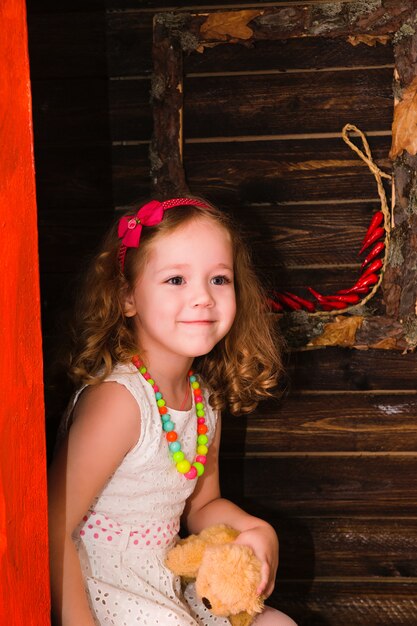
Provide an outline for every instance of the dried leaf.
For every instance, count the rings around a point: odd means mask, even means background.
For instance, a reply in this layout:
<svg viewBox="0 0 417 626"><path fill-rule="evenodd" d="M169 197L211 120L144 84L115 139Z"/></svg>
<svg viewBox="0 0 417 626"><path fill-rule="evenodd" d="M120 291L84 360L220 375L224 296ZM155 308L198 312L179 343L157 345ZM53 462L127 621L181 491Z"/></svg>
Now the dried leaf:
<svg viewBox="0 0 417 626"><path fill-rule="evenodd" d="M252 37L253 33L252 29L247 26L249 22L259 15L264 11L252 10L243 10L241 11L234 11L219 13L214 13L210 14L200 28L200 34L203 39L208 40L218 40L225 41L230 37L244 40Z"/></svg>
<svg viewBox="0 0 417 626"><path fill-rule="evenodd" d="M392 145L389 155L391 159L395 159L404 149L411 155L416 155L417 151L417 77L415 77L409 86L402 91L402 100L397 103L394 108L394 116L392 130Z"/></svg>
<svg viewBox="0 0 417 626"><path fill-rule="evenodd" d="M314 338L307 344L310 346L344 346L348 347L354 345L357 331L362 324L364 318L361 316L350 316L346 317L340 316L336 316L335 320L325 325L322 335Z"/></svg>
<svg viewBox="0 0 417 626"><path fill-rule="evenodd" d="M359 45L357 44L363 43L373 48L378 43L385 45L390 41L390 35L374 35L360 34L362 35L348 36L348 42L354 46Z"/></svg>
<svg viewBox="0 0 417 626"><path fill-rule="evenodd" d="M387 337L389 338L382 339L375 343L369 346L370 348L379 349L383 349L392 350L397 348L397 341L395 337Z"/></svg>

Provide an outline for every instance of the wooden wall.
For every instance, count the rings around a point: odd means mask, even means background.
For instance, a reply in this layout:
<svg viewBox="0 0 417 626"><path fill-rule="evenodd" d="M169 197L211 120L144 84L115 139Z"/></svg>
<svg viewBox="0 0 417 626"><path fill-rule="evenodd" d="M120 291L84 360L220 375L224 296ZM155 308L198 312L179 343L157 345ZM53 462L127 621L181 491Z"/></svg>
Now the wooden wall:
<svg viewBox="0 0 417 626"><path fill-rule="evenodd" d="M302 625L331 626L353 624L376 626L417 623L416 584L417 367L415 355L388 351L329 348L288 354L286 392L283 399L265 403L251 418L225 418L222 458L224 493L274 523L281 537L281 565L272 604L285 610ZM392 104L393 55L390 45L353 46L345 41L320 38L257 43L255 50L235 45L217 47L185 58L184 163L190 187L235 213L252 240L257 267L266 283L304 295L306 284L327 291L351 284L358 271L357 247L378 203L376 184L366 168L340 138L340 129L348 121L367 131L374 158L388 171ZM175 11L188 3L126 0L88 0L78 7L66 0L59 4L28 1L36 147L46 359L59 338L53 324L58 309L67 307L72 281L116 209L131 205L150 191L148 150L152 129L150 104L152 19L155 11ZM263 3L208 2L201 6L202 10L260 7ZM53 384L48 381L49 414L55 411ZM297 2L283 2L290 14ZM380 295L373 303L377 310L383 305ZM337 10L337 3L327 2L328 11ZM352 11L363 3L352 2Z"/></svg>

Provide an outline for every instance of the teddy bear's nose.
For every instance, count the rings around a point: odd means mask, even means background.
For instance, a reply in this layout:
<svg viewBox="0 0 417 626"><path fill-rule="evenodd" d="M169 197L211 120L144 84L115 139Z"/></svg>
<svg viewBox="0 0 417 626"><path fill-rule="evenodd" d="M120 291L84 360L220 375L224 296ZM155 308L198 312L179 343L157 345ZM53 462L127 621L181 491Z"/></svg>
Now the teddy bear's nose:
<svg viewBox="0 0 417 626"><path fill-rule="evenodd" d="M210 610L212 608L211 604L207 598L203 597L202 600L203 604L207 607L206 608Z"/></svg>

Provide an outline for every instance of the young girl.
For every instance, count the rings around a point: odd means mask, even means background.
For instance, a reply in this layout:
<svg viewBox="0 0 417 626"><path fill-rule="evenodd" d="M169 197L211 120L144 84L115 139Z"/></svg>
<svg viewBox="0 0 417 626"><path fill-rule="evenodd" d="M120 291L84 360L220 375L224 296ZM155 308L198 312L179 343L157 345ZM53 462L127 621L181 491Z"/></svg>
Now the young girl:
<svg viewBox="0 0 417 626"><path fill-rule="evenodd" d="M110 233L88 276L76 319L70 374L79 388L64 420L64 438L52 465L50 475L50 548L52 597L55 615L62 626L91 626L95 624L167 626L229 625L228 619L213 616L199 600L191 584L182 595L178 578L164 566L166 551L174 545L181 520L189 533L198 533L207 526L224 523L242 532L236 542L251 546L262 563L262 579L257 593L266 597L272 593L278 562L278 539L272 527L221 497L218 476L218 457L220 437L220 411L228 404L233 414L254 409L261 398L269 395L280 367L273 328L265 309L264 298L250 265L248 254L228 217L206 202L195 198L178 198L162 202L152 201L141 207L134 216L124 216ZM255 619L256 625L294 626L293 620L269 607Z"/></svg>

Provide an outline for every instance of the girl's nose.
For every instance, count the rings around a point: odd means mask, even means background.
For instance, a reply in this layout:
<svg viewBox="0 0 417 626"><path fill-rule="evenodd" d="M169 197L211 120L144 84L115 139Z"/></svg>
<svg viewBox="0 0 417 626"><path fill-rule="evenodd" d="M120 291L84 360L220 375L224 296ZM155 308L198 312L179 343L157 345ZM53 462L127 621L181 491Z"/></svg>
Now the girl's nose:
<svg viewBox="0 0 417 626"><path fill-rule="evenodd" d="M192 306L207 307L213 306L214 300L210 291L208 287L204 286L199 286L195 291L192 298Z"/></svg>

